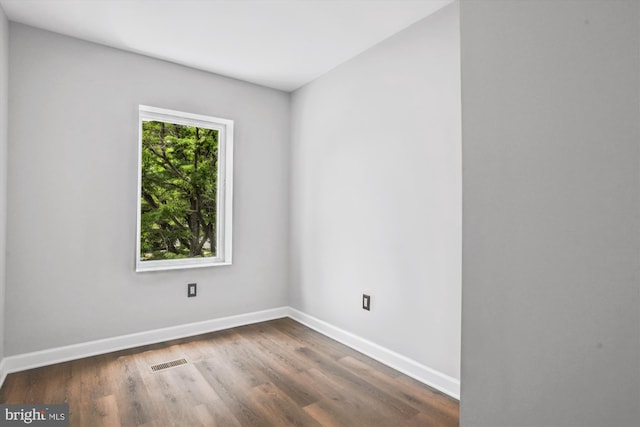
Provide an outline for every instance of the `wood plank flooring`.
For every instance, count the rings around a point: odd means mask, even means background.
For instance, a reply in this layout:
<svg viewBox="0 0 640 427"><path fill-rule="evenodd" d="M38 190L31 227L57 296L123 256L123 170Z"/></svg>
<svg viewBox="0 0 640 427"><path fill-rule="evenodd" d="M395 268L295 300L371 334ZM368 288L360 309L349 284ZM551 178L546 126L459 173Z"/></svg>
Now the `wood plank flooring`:
<svg viewBox="0 0 640 427"><path fill-rule="evenodd" d="M17 404L47 404L70 403L70 425L79 427L120 426L159 427L232 426L315 426L376 427L459 426L459 406L457 401L310 329L290 319L286 318L183 339L54 365L9 375L0 391L0 403ZM185 358L188 363L154 372L151 366Z"/></svg>

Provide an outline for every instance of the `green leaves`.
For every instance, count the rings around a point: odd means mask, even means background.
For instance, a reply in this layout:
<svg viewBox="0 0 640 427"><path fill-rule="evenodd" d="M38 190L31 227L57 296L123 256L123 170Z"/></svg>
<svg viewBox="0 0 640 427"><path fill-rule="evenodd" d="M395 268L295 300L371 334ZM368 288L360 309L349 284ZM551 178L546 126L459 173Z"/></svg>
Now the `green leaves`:
<svg viewBox="0 0 640 427"><path fill-rule="evenodd" d="M149 260L216 256L216 241L218 153L218 134L216 130L156 121L142 121L142 130L141 247L140 259Z"/></svg>

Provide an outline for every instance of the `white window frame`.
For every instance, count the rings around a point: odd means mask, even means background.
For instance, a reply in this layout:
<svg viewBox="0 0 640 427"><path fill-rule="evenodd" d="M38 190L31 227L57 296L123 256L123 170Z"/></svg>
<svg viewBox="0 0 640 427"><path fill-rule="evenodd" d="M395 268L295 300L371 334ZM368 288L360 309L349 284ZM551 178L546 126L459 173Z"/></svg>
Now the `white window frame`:
<svg viewBox="0 0 640 427"><path fill-rule="evenodd" d="M139 131L137 208L136 259L135 268L136 272L156 271L217 266L232 264L232 217L233 195L233 146L234 124L233 120L195 114L143 105L139 105L138 133ZM181 125L218 130L217 225L216 256L203 258L187 258L163 260L141 260L140 254L141 244L141 197L142 175L142 125L143 121L158 121Z"/></svg>

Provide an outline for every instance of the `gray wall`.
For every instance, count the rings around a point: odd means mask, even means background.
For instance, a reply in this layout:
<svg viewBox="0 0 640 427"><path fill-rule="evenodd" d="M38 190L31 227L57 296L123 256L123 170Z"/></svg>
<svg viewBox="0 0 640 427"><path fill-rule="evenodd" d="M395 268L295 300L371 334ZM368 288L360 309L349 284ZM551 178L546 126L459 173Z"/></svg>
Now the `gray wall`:
<svg viewBox="0 0 640 427"><path fill-rule="evenodd" d="M461 426L633 426L640 421L640 301L638 263L640 251L639 226L640 50L639 7L636 1L508 1L468 1L461 4L463 187L463 273Z"/></svg>
<svg viewBox="0 0 640 427"><path fill-rule="evenodd" d="M292 98L292 140L291 213L292 217L291 306L413 359L455 379L459 378L460 344L461 196L460 79L458 7L455 3L376 46L295 92ZM364 292L372 296L372 310L368 312L361 310L361 296Z"/></svg>
<svg viewBox="0 0 640 427"><path fill-rule="evenodd" d="M5 314L5 285L6 277L5 270L6 260L5 256L6 238L6 214L7 210L6 205L7 189L6 185L7 169L8 112L8 65L9 43L9 25L2 7L0 7L0 359L4 356Z"/></svg>
<svg viewBox="0 0 640 427"><path fill-rule="evenodd" d="M287 305L289 94L11 23L10 28L10 82L7 263L6 354L10 355ZM233 266L152 273L134 273L136 222L137 153L137 113L138 103L235 120L234 219L234 262ZM186 283L199 283L198 298L186 298Z"/></svg>

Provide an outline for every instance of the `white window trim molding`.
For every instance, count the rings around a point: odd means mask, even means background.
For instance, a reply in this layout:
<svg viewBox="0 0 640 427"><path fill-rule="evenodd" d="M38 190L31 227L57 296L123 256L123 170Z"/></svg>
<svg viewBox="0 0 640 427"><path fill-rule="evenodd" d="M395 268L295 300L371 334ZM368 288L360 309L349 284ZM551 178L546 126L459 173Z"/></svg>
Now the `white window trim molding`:
<svg viewBox="0 0 640 427"><path fill-rule="evenodd" d="M139 105L138 136L138 169L137 208L137 222L135 268L135 272L159 271L192 268L208 267L232 264L232 224L233 202L233 154L234 124L233 120L195 114L143 105ZM217 256L204 258L188 258L165 260L156 260L144 261L140 259L141 229L142 146L142 121L159 121L188 126L195 126L218 130L218 164L217 227Z"/></svg>

